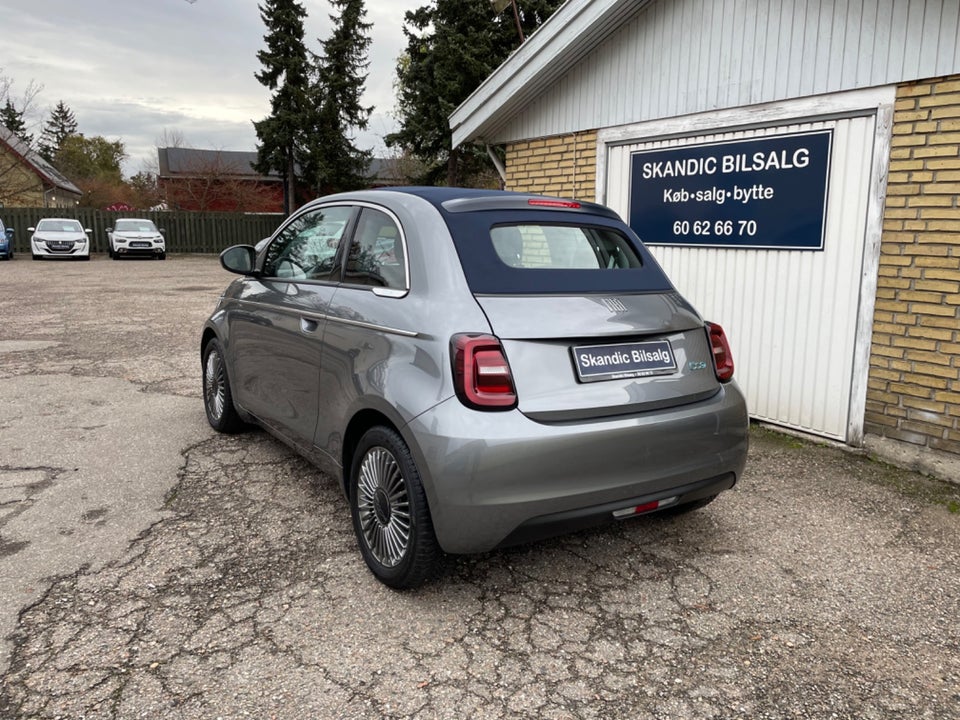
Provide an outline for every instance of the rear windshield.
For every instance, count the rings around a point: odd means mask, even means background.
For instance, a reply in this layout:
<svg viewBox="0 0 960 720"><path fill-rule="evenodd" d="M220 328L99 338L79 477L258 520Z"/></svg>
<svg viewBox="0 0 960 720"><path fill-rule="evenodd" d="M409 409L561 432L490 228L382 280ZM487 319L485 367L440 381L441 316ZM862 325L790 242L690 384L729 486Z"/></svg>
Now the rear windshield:
<svg viewBox="0 0 960 720"><path fill-rule="evenodd" d="M490 235L493 246L501 262L510 267L544 270L571 269L621 269L642 267L642 262L625 236L607 228L524 223L513 225L502 225L491 228Z"/></svg>
<svg viewBox="0 0 960 720"><path fill-rule="evenodd" d="M479 294L550 294L672 291L671 284L647 250L624 224L611 219L579 213L548 212L486 212L444 213L472 291Z"/></svg>

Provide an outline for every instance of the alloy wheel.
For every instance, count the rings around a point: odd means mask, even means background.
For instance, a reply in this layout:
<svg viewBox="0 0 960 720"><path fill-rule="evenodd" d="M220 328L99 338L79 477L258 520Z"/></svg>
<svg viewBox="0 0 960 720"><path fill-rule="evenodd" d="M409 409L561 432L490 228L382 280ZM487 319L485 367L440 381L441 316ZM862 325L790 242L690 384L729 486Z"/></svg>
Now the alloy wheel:
<svg viewBox="0 0 960 720"><path fill-rule="evenodd" d="M411 537L411 517L407 485L396 458L385 448L377 446L369 449L361 463L357 486L357 507L363 539L370 552L378 562L387 567L395 567L401 562L409 546Z"/></svg>
<svg viewBox="0 0 960 720"><path fill-rule="evenodd" d="M205 365L204 378L204 390L206 404L212 417L218 421L222 418L226 401L226 375L220 355L214 350L208 354Z"/></svg>

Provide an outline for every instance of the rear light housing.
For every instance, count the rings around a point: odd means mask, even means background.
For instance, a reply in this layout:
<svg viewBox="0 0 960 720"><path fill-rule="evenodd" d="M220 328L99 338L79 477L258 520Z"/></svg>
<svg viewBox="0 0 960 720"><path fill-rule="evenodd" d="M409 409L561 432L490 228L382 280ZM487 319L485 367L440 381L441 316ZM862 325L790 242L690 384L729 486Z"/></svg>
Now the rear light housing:
<svg viewBox="0 0 960 720"><path fill-rule="evenodd" d="M517 406L517 396L510 368L499 339L491 335L457 334L451 340L451 353L453 364L455 392L462 403L468 407L483 410L509 410Z"/></svg>
<svg viewBox="0 0 960 720"><path fill-rule="evenodd" d="M706 327L708 333L715 373L718 380L723 383L728 382L734 377L734 364L729 343L723 328L718 324L707 322Z"/></svg>

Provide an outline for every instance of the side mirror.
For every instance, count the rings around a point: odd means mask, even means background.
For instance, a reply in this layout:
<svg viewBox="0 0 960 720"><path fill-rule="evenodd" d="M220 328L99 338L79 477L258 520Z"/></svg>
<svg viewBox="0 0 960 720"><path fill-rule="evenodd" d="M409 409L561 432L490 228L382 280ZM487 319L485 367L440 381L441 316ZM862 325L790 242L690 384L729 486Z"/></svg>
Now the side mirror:
<svg viewBox="0 0 960 720"><path fill-rule="evenodd" d="M28 232L35 232L35 227L28 227Z"/></svg>
<svg viewBox="0 0 960 720"><path fill-rule="evenodd" d="M88 229L90 228L84 230L84 232L88 234L92 234L92 229Z"/></svg>
<svg viewBox="0 0 960 720"><path fill-rule="evenodd" d="M6 228L5 232L6 236L9 240L13 238L15 234L15 230L12 228Z"/></svg>
<svg viewBox="0 0 960 720"><path fill-rule="evenodd" d="M105 233L110 234L113 232L113 228L112 227L108 227L105 229Z"/></svg>
<svg viewBox="0 0 960 720"><path fill-rule="evenodd" d="M159 231L160 234L165 234L165 230L164 228L160 228Z"/></svg>
<svg viewBox="0 0 960 720"><path fill-rule="evenodd" d="M224 250L220 255L220 261L223 268L231 272L243 275L250 276L258 274L254 269L256 256L256 252L254 246L244 245L237 245Z"/></svg>

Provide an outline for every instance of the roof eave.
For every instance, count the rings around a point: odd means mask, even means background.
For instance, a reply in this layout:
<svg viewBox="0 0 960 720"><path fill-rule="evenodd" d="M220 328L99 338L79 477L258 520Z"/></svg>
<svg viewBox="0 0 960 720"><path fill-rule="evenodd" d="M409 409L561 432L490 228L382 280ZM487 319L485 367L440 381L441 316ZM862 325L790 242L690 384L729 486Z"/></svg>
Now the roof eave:
<svg viewBox="0 0 960 720"><path fill-rule="evenodd" d="M563 75L600 43L611 25L622 24L640 12L651 0L568 0L449 116L453 148L469 141L478 141L489 135L491 129L502 124L503 120L493 118L503 109L513 105L519 108L528 103L517 100L523 92L532 99L550 83Z"/></svg>

